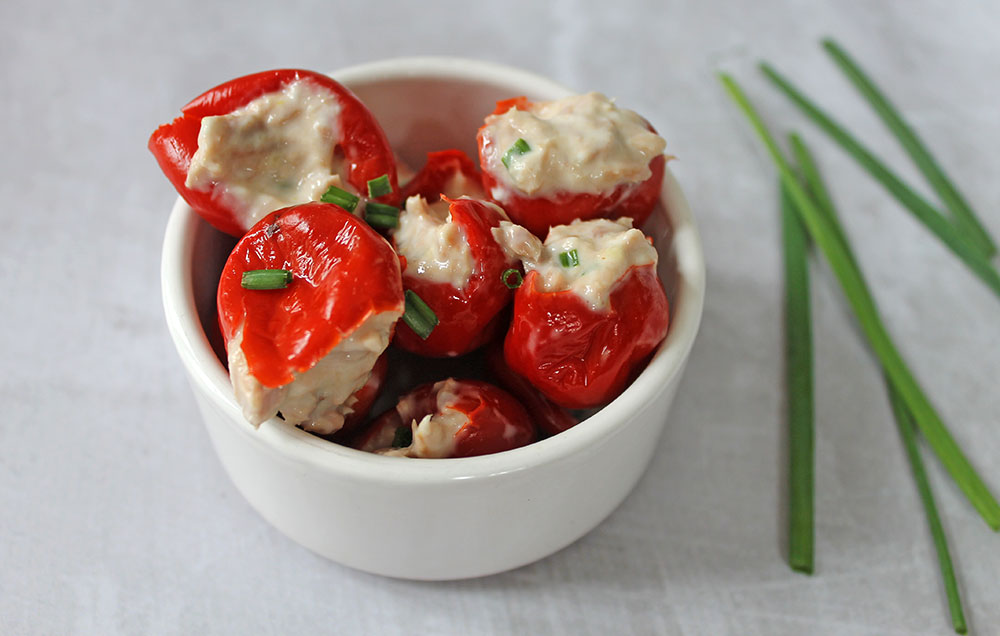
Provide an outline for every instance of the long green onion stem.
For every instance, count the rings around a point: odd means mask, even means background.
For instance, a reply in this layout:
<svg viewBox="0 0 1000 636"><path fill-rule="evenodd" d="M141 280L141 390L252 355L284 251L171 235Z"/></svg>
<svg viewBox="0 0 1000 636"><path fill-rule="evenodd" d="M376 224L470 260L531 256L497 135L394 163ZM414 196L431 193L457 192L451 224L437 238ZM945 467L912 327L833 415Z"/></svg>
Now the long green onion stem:
<svg viewBox="0 0 1000 636"><path fill-rule="evenodd" d="M964 233L949 221L945 216L909 187L857 140L807 98L766 62L759 66L766 76L810 118L850 154L874 177L927 227L996 294L1000 297L1000 275L990 262L988 257L977 244L969 241Z"/></svg>
<svg viewBox="0 0 1000 636"><path fill-rule="evenodd" d="M786 396L789 442L789 564L795 570L807 573L813 573L814 553L814 430L812 342L807 234L798 217L786 188L781 186L781 219L784 253L785 287L785 354Z"/></svg>
<svg viewBox="0 0 1000 636"><path fill-rule="evenodd" d="M720 79L731 97L744 113L762 140L778 169L783 183L810 235L828 261L870 344L895 388L914 417L924 436L958 486L992 529L1000 529L1000 506L953 438L922 390L895 346L880 316L872 296L860 270L845 249L824 213L819 209L799 182L772 136L737 83L728 74L720 74Z"/></svg>
<svg viewBox="0 0 1000 636"><path fill-rule="evenodd" d="M846 76L869 103L900 143L946 207L951 213L955 222L970 241L975 243L989 258L997 253L997 247L969 205L937 162L926 146L874 82L860 67L847 52L830 38L823 40L823 47Z"/></svg>
<svg viewBox="0 0 1000 636"><path fill-rule="evenodd" d="M913 419L892 383L887 378L887 388L893 413L905 447L931 532L947 597L954 630L960 634L966 634L967 628L955 575L943 527L921 457L917 443Z"/></svg>
<svg viewBox="0 0 1000 636"><path fill-rule="evenodd" d="M788 427L789 433L789 563L794 570L812 574L814 558L813 492L814 488L814 444L812 346L807 252L808 248L806 233L794 210L794 206L786 189L781 187L781 214L785 268L785 347Z"/></svg>

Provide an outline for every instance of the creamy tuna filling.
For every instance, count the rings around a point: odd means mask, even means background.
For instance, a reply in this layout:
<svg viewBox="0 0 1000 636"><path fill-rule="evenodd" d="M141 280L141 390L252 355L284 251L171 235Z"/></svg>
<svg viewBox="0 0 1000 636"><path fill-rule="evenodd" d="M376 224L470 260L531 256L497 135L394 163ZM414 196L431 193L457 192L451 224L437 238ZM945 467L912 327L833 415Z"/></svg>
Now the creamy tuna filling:
<svg viewBox="0 0 1000 636"><path fill-rule="evenodd" d="M436 412L423 415L418 422L416 418L420 415L412 402L403 401L397 406L397 410L404 422L409 420L412 432L412 442L408 447L383 449L375 452L385 455L418 458L445 458L453 456L455 451L455 437L459 430L469 422L468 416L452 407L457 399L461 385L451 378L437 383L434 388L438 391L436 395Z"/></svg>
<svg viewBox="0 0 1000 636"><path fill-rule="evenodd" d="M344 417L352 412L353 396L367 381L378 357L388 345L392 326L400 316L399 312L388 311L372 316L308 370L300 374L289 384L274 388L263 386L249 371L245 355L242 349L242 328L236 332L227 347L231 381L238 401L247 420L256 426L280 412L288 424L303 426L305 430L328 435L343 427Z"/></svg>
<svg viewBox="0 0 1000 636"><path fill-rule="evenodd" d="M407 198L405 209L399 214L399 226L392 232L397 251L406 258L406 268L403 274L437 283L449 284L460 290L467 284L475 266L475 261L462 228L452 221L447 201L441 201L431 204L418 195Z"/></svg>
<svg viewBox="0 0 1000 636"><path fill-rule="evenodd" d="M318 199L332 184L346 189L346 168L342 159L334 155L341 136L339 125L340 104L335 94L308 81L298 80L288 84L280 91L264 95L227 115L206 117L202 120L198 140L198 148L192 159L185 186L198 191L208 191L214 187L213 197L237 212L247 228L272 210Z"/></svg>
<svg viewBox="0 0 1000 636"><path fill-rule="evenodd" d="M544 243L519 226L505 221L493 230L493 235L509 255L521 260L526 271L538 271L540 290L547 292L571 290L582 298L596 311L606 310L609 306L611 291L631 267L657 264L657 252L640 230L632 228L631 219L623 218L616 221L601 219L583 221L552 227Z"/></svg>
<svg viewBox="0 0 1000 636"><path fill-rule="evenodd" d="M483 152L489 171L502 185L532 196L546 196L565 191L597 194L609 192L620 184L638 184L650 178L649 162L664 151L666 141L648 129L646 121L632 111L618 108L613 101L599 93L589 93L559 100L533 104L529 110L510 109L504 114L487 116L483 133ZM507 167L501 160L520 138L530 147L526 152L509 154ZM494 188L493 198L502 202L508 198L505 188Z"/></svg>

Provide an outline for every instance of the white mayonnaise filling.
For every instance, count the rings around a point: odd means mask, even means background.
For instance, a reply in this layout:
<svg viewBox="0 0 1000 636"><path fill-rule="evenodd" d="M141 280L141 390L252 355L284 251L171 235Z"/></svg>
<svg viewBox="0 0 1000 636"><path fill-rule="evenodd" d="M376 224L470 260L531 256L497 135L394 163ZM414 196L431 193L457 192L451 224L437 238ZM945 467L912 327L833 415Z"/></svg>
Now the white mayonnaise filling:
<svg viewBox="0 0 1000 636"><path fill-rule="evenodd" d="M227 115L206 117L202 120L198 140L198 148L192 159L185 186L198 191L207 191L214 185L214 196L221 198L225 205L241 212L241 219L247 228L273 210L318 199L332 185L347 189L343 162L335 156L334 148L340 139L339 119L340 105L335 93L307 81L299 80L288 84L280 91L264 95Z"/></svg>
<svg viewBox="0 0 1000 636"><path fill-rule="evenodd" d="M554 101L534 103L529 110L510 109L504 114L487 116L483 132L483 154L489 170L502 184L532 196L545 196L564 191L599 194L609 192L621 183L638 184L651 177L649 162L664 151L667 142L648 129L646 121L632 111L618 108L613 101L599 93L593 92ZM512 153L506 167L501 160L518 139L523 139L530 148L522 154ZM493 197L502 203L506 198L505 188L494 188Z"/></svg>
<svg viewBox="0 0 1000 636"><path fill-rule="evenodd" d="M455 449L455 436L461 428L469 422L468 417L463 413L450 407L456 400L461 385L452 378L436 383L434 388L438 391L436 397L436 413L426 414L418 422L415 418L411 418L412 440L411 446L400 448L388 448L375 451L380 454L392 456L402 456L416 458L445 458L453 456ZM406 402L401 402L396 409L405 420L415 408Z"/></svg>
<svg viewBox="0 0 1000 636"><path fill-rule="evenodd" d="M421 196L412 196L407 199L405 209L399 214L399 226L392 232L398 253L406 258L405 275L417 277L437 283L450 284L461 291L467 284L475 266L475 261L462 228L451 220L448 202L441 200L431 205Z"/></svg>
<svg viewBox="0 0 1000 636"><path fill-rule="evenodd" d="M352 412L353 394L365 385L377 359L388 345L392 326L400 316L401 312L387 311L370 317L310 369L300 374L289 384L274 388L264 386L250 373L242 346L242 327L236 332L227 347L231 381L238 401L247 420L256 427L279 412L289 424L302 426L305 430L322 434L331 434L343 427L344 417Z"/></svg>
<svg viewBox="0 0 1000 636"><path fill-rule="evenodd" d="M610 295L615 285L631 267L657 264L657 252L640 230L632 228L632 220L626 217L615 221L600 219L573 222L569 224L552 227L544 243L519 226L505 221L492 231L494 236L508 254L522 261L525 271L538 271L540 290L547 292L570 290L582 297L596 312L609 308Z"/></svg>

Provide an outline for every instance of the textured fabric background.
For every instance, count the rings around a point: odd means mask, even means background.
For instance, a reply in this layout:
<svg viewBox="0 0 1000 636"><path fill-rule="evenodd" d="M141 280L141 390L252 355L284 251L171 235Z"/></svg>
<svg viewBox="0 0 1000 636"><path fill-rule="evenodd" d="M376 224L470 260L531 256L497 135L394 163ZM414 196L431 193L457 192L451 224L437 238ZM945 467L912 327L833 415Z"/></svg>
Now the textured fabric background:
<svg viewBox="0 0 1000 636"><path fill-rule="evenodd" d="M830 109L922 191L928 191L904 155L817 45L823 35L838 37L901 106L994 233L1000 237L996 147L1000 146L1000 8L992 2L809 2L802 0L711 2L367 2L37 2L0 2L0 197L4 230L0 232L0 400L0 634L760 634L943 634L950 628L933 548L876 367L858 338L830 271L815 267L817 374L817 573L811 578L792 573L784 562L784 494L779 232L774 171L713 75L719 68L734 71L775 129L799 128L815 150L886 320L915 372L994 492L1000 492L999 301L859 169L764 82L754 64L766 57ZM329 563L286 539L250 510L217 463L166 331L159 300L159 248L174 193L144 146L151 131L202 90L234 76L283 65L328 70L376 59L419 54L477 57L527 68L580 90L601 90L648 117L668 141L672 165L696 212L707 254L709 286L702 329L653 465L630 498L598 529L557 555L513 572L466 582L430 584L383 579ZM973 633L1000 634L1000 542L925 453L951 543Z"/></svg>

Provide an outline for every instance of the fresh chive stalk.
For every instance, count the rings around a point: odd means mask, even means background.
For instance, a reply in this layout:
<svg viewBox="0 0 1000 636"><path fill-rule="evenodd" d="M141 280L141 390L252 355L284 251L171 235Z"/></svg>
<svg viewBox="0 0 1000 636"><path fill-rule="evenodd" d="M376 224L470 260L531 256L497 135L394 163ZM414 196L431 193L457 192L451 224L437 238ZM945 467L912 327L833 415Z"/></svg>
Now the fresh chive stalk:
<svg viewBox="0 0 1000 636"><path fill-rule="evenodd" d="M858 141L801 93L767 63L761 63L760 68L768 78L808 116L850 154L874 177L928 228L996 294L1000 297L1000 275L977 244L970 242L963 233L940 212L909 187Z"/></svg>
<svg viewBox="0 0 1000 636"><path fill-rule="evenodd" d="M858 264L846 235L841 224L831 197L820 174L814 157L800 136L793 132L789 136L789 143L792 149L794 157L802 175L808 191L820 211L825 213L831 228L840 242L846 254L857 269Z"/></svg>
<svg viewBox="0 0 1000 636"><path fill-rule="evenodd" d="M964 198L941 168L926 146L874 82L860 67L847 52L832 39L823 39L823 47L842 71L872 107L894 135L944 204L968 239L977 244L988 258L997 254L997 246Z"/></svg>
<svg viewBox="0 0 1000 636"><path fill-rule="evenodd" d="M511 166L510 163L513 158L527 153L531 149L528 143L522 138L518 138L506 152L503 156L501 160L505 167L509 170Z"/></svg>
<svg viewBox="0 0 1000 636"><path fill-rule="evenodd" d="M566 268L578 266L580 262L578 253L576 249L570 249L572 250L561 252L559 255L559 259L562 266Z"/></svg>
<svg viewBox="0 0 1000 636"><path fill-rule="evenodd" d="M427 339L439 321L436 315L433 311L416 293L408 289L405 292L405 310L402 318L407 325L423 340Z"/></svg>
<svg viewBox="0 0 1000 636"><path fill-rule="evenodd" d="M739 86L730 75L722 73L720 78L730 96L743 112L764 143L780 173L782 181L811 237L829 262L857 318L861 328L891 381L915 419L922 433L955 482L991 528L1000 531L1000 506L953 438L910 371L888 333L861 272L842 244L826 216L813 202L794 174L772 136Z"/></svg>
<svg viewBox="0 0 1000 636"><path fill-rule="evenodd" d="M887 380L887 388L894 417L902 438L931 532L947 597L954 630L960 634L966 634L967 628L954 570L950 555L944 530L920 454L917 443L914 422L903 401L891 382Z"/></svg>
<svg viewBox="0 0 1000 636"><path fill-rule="evenodd" d="M508 289L518 289L523 283L523 277L519 270L511 268L504 271L501 275L501 280Z"/></svg>
<svg viewBox="0 0 1000 636"><path fill-rule="evenodd" d="M365 204L364 219L370 226L381 229L390 229L398 227L400 210L393 206L370 201Z"/></svg>
<svg viewBox="0 0 1000 636"><path fill-rule="evenodd" d="M387 174L380 175L380 177L367 181L368 194L370 198L377 198L391 193L392 191L391 183Z"/></svg>
<svg viewBox="0 0 1000 636"><path fill-rule="evenodd" d="M347 191L336 186L332 186L319 198L322 202L335 204L349 212L354 212L359 202L359 197Z"/></svg>
<svg viewBox="0 0 1000 636"><path fill-rule="evenodd" d="M812 574L814 562L814 428L812 343L807 234L794 209L794 205L786 187L781 186L781 219L784 253L785 289L785 359L787 412L789 440L789 563L793 570Z"/></svg>
<svg viewBox="0 0 1000 636"><path fill-rule="evenodd" d="M291 271L283 269L263 269L259 270L249 270L242 273L241 282L241 286L246 289L253 290L267 290L282 289L287 287L291 283L293 276Z"/></svg>
<svg viewBox="0 0 1000 636"><path fill-rule="evenodd" d="M913 422L898 394L887 379L887 387L896 421L903 439L921 498L923 502L937 552L942 576L954 628L957 633L966 634L966 626L953 569L943 529L917 447ZM810 151L798 135L792 134L789 138L796 159L809 189L821 212L825 214L852 262L857 263L840 223L837 213Z"/></svg>

